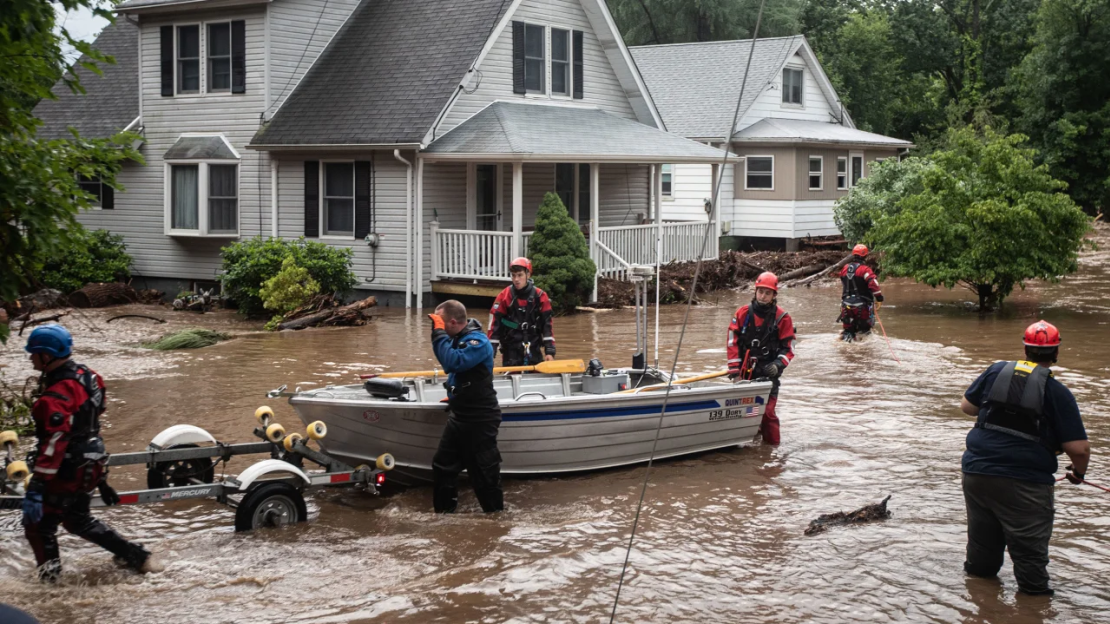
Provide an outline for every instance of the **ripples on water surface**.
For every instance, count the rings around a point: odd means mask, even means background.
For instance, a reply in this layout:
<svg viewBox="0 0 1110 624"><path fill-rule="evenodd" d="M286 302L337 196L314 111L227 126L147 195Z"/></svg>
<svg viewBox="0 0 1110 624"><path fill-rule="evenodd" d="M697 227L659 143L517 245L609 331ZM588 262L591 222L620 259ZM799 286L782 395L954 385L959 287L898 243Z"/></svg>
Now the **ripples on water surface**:
<svg viewBox="0 0 1110 624"><path fill-rule="evenodd" d="M1021 331L1038 315L1060 325L1065 338L1058 375L1078 398L1094 449L1091 478L1110 485L1107 467L1110 316L1110 257L1101 251L1084 257L1082 272L1059 285L1034 285L1016 295L1004 314L981 319L962 310L963 294L889 282L883 319L902 365L895 363L880 335L850 346L835 339L838 288L787 289L780 298L799 326L798 358L785 377L779 406L784 442L778 449L755 446L660 463L655 468L617 618L625 622L1103 622L1110 607L1110 557L1107 553L1110 495L1088 487L1059 486L1050 570L1058 593L1054 599L1018 597L1008 559L999 582L966 579L962 567L965 532L958 463L970 421L957 410L961 392L989 362L1019 356ZM329 623L366 622L595 622L607 620L643 474L640 467L580 476L507 482L508 512L494 518L475 513L436 517L426 488L377 499L344 489L312 493L309 524L281 530L233 534L230 511L205 501L104 510L99 515L126 535L138 536L168 562L167 573L142 578L117 569L106 554L69 536L61 538L67 573L60 587L41 587L29 580L33 559L12 512L0 517L0 596L50 622ZM107 377L112 399L105 435L113 452L140 450L161 428L184 421L202 426L224 441L247 441L254 411L266 391L283 383L307 387L346 382L362 370L429 368L432 361L423 316L385 309L367 328L261 335L229 314L217 318L238 339L194 353L153 354L128 345L162 332L140 320L115 321L96 336L79 327L79 346L99 337L106 345L78 353ZM600 357L610 366L629 363L636 333L630 310L557 319L556 328L561 357ZM694 310L678 371L697 372L721 368L727 320L748 293L723 293ZM815 516L878 501L891 494L892 520L804 537L802 531ZM682 321L681 307L663 309L661 362L669 367ZM15 341L0 357L10 378L26 371ZM116 470L112 479L120 490L144 486L140 470ZM298 423L288 405L274 405L283 423ZM174 325L189 326L190 317L165 311ZM473 496L463 491L463 509L477 511ZM102 319L119 312L98 311L89 318Z"/></svg>

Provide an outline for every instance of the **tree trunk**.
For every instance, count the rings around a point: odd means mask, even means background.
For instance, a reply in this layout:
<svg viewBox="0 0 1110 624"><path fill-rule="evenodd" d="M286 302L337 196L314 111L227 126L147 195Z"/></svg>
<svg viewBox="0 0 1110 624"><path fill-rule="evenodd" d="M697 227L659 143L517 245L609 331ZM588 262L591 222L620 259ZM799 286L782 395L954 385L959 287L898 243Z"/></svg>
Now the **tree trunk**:
<svg viewBox="0 0 1110 624"><path fill-rule="evenodd" d="M132 287L126 284L112 282L114 283L91 283L86 285L81 289L70 294L69 299L70 304L78 308L92 308L133 303L138 302L138 295Z"/></svg>
<svg viewBox="0 0 1110 624"><path fill-rule="evenodd" d="M363 311L368 308L376 305L376 297L369 297L363 300L347 305L328 309L280 323L276 329L280 330L293 329L293 330L324 325L330 326L341 325L360 325L365 322L366 316Z"/></svg>
<svg viewBox="0 0 1110 624"><path fill-rule="evenodd" d="M815 264L793 270L779 277L780 281L783 282L804 277L828 267L826 265L820 264Z"/></svg>
<svg viewBox="0 0 1110 624"><path fill-rule="evenodd" d="M791 287L805 285L810 283L829 273L846 265L852 259L853 255L850 253L838 262L811 276L794 283L784 284Z"/></svg>
<svg viewBox="0 0 1110 624"><path fill-rule="evenodd" d="M989 312L994 310L997 301L998 293L992 284L976 284L976 291L978 295L979 303L980 312Z"/></svg>

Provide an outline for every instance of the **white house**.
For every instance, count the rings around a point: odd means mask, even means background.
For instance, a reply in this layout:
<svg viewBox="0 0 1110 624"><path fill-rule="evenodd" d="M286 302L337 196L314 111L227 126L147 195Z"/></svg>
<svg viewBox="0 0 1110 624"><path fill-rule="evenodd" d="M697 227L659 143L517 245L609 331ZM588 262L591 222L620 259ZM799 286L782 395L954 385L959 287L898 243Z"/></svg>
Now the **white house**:
<svg viewBox="0 0 1110 624"><path fill-rule="evenodd" d="M751 56L737 123L731 134L730 149L744 160L723 170L720 206L721 233L728 235L727 245L750 244L795 246L800 238L839 234L832 216L833 203L867 174L871 163L897 157L912 146L911 142L858 130L803 35L756 40L753 53L752 40L633 47L630 51L669 132L712 145L722 145L732 123ZM689 163L663 166L663 218L668 221L706 220L705 202L712 194L711 167Z"/></svg>
<svg viewBox="0 0 1110 624"><path fill-rule="evenodd" d="M84 184L101 198L100 208L79 217L84 224L124 235L136 274L155 287L170 291L212 283L220 270L220 247L253 236L302 237L354 250L354 273L388 305L422 305L427 294L489 294L507 283L509 259L525 252L535 213L545 191L557 192L590 237L591 252L603 275L624 276L632 264L694 258L704 227L690 223L662 224L660 208L663 164L702 165L708 171L721 162L721 151L668 132L602 0L126 0L116 7L118 18L94 44L117 58L102 77L80 70L89 95L77 96L58 88L58 98L37 106L44 137L66 136L69 125L88 136L107 136L124 128L141 133L144 163L128 163L113 190L92 179Z"/></svg>

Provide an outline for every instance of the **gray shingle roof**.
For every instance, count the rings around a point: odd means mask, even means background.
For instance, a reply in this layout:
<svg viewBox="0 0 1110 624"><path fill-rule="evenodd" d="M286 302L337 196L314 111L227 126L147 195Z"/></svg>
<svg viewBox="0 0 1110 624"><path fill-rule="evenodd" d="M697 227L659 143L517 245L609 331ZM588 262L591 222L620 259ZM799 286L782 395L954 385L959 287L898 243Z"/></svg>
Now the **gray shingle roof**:
<svg viewBox="0 0 1110 624"><path fill-rule="evenodd" d="M204 4L212 4L216 8L230 4L216 0L209 2L206 0L126 0L115 6L114 10L119 13L134 12L138 12L147 9L152 9L180 5L201 5L196 8L203 8ZM272 0L253 0L257 3L266 3ZM241 6L244 2L235 2L236 6Z"/></svg>
<svg viewBox="0 0 1110 624"><path fill-rule="evenodd" d="M593 108L539 104L495 102L429 145L425 151L430 154L478 154L510 157L572 157L581 163L591 160L631 160L667 163L672 162L720 162L723 155L720 150L658 129Z"/></svg>
<svg viewBox="0 0 1110 624"><path fill-rule="evenodd" d="M206 136L181 136L163 156L163 160L218 159L239 159L221 136L208 135Z"/></svg>
<svg viewBox="0 0 1110 624"><path fill-rule="evenodd" d="M115 58L116 65L101 63L102 76L76 65L76 72L86 90L85 94L74 93L60 81L53 90L57 100L43 99L35 108L33 113L45 123L38 128L37 136L44 139L71 138L67 126L74 126L82 136L90 138L105 138L121 130L139 116L138 71L138 27L122 17L104 29L93 44L95 48ZM82 56L81 61L88 61L87 57Z"/></svg>
<svg viewBox="0 0 1110 624"><path fill-rule="evenodd" d="M817 143L901 147L913 147L911 142L831 123L798 120L766 118L742 130L735 135L734 140L744 142L813 142Z"/></svg>
<svg viewBox="0 0 1110 624"><path fill-rule="evenodd" d="M631 47L630 52L669 131L686 137L705 138L723 137L734 113L751 47L751 40L694 43ZM741 108L741 117L771 80L777 75L777 71L802 42L801 35L757 40Z"/></svg>
<svg viewBox="0 0 1110 624"><path fill-rule="evenodd" d="M269 123L252 141L251 145L338 145L420 143L481 49L497 20L511 3L498 0L363 0L347 23Z"/></svg>

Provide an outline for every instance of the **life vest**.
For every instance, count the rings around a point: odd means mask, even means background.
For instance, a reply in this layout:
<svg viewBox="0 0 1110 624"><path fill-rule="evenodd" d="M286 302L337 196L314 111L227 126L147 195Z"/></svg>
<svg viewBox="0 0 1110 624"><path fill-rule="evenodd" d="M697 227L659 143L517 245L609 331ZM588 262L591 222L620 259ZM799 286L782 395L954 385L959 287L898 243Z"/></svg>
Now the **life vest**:
<svg viewBox="0 0 1110 624"><path fill-rule="evenodd" d="M845 304L853 307L871 303L874 297L869 288L867 280L855 274L860 267L862 263L854 262L847 265L847 271L844 277L842 277L843 288L842 293L842 300Z"/></svg>
<svg viewBox="0 0 1110 624"><path fill-rule="evenodd" d="M763 321L762 325L757 327L752 319L755 314L750 306L749 306L739 332L739 336L737 342L741 356L747 354L749 358L765 363L776 359L781 346L778 329L779 324L786 314L785 310L776 307L772 313L762 317Z"/></svg>
<svg viewBox="0 0 1110 624"><path fill-rule="evenodd" d="M450 395L448 404L452 412L463 421L472 416L487 418L491 411L496 411L499 419L499 405L496 392L493 385L493 369L486 366L476 366L467 370L453 374L452 383L448 388ZM452 340L452 347L457 348L466 340L476 340L488 342L480 324L472 322Z"/></svg>
<svg viewBox="0 0 1110 624"><path fill-rule="evenodd" d="M1011 361L1006 363L995 379L974 427L1007 434L1038 443L1055 453L1059 452L1059 444L1056 440L1055 433L1044 413L1044 401L1047 382L1052 375L1051 369L1026 361Z"/></svg>
<svg viewBox="0 0 1110 624"><path fill-rule="evenodd" d="M50 389L62 381L73 380L79 384L87 395L85 400L73 414L69 415L72 419L70 430L66 435L68 442L59 474L65 477L72 477L78 468L94 462L103 464L108 456L103 441L100 437L100 416L106 411L104 390L97 384L95 374L89 368L81 364L73 363L61 367L52 372L46 380L51 384L43 391L43 396L49 396L65 401L67 397ZM36 427L36 435L41 442L51 437L45 430L41 422Z"/></svg>
<svg viewBox="0 0 1110 624"><path fill-rule="evenodd" d="M524 342L540 344L542 340L540 333L542 329L536 321L540 303L539 293L530 280L523 292L519 293L510 285L510 301L500 320L501 325L508 329L508 337L517 342ZM525 302L522 306L521 300Z"/></svg>

